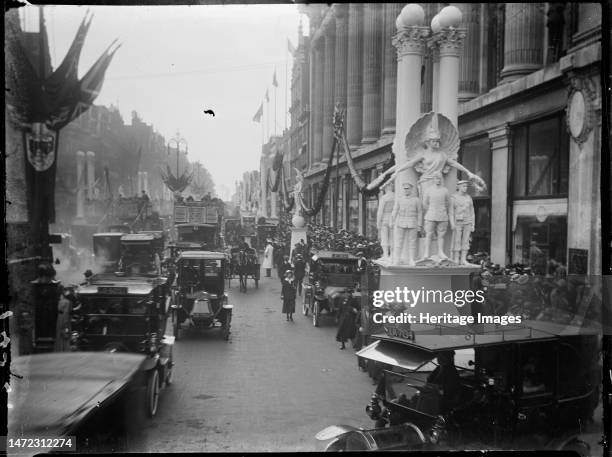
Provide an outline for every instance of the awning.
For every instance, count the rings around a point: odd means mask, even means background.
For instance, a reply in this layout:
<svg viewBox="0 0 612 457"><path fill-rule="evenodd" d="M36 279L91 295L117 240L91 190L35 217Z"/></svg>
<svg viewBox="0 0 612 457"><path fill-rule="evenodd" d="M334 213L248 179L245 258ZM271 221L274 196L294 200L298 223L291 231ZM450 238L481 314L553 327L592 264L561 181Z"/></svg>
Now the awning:
<svg viewBox="0 0 612 457"><path fill-rule="evenodd" d="M362 357L366 359L400 367L409 370L414 371L431 361L435 358L435 353L409 346L399 345L392 343L378 340L356 353L357 357Z"/></svg>

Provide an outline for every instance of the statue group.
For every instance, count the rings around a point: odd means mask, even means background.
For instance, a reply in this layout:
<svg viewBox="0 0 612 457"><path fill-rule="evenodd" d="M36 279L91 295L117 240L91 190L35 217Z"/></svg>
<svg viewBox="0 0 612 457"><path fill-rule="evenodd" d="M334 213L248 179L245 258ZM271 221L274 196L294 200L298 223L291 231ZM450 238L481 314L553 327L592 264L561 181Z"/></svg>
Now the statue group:
<svg viewBox="0 0 612 457"><path fill-rule="evenodd" d="M379 201L377 222L384 259L394 265L415 266L422 263L446 261L451 264L468 265L467 256L470 245L470 235L474 231L475 219L473 203L467 188L472 184L479 190L486 188L485 182L458 162L459 137L456 129L446 117L437 113L428 113L420 118L411 128L406 139L406 161L389 169L376 179L381 181L391 174L389 181L382 186L384 192ZM462 171L469 179L456 182L456 192L451 195L443 181L451 170ZM451 242L451 260L444 251L444 241L449 227L452 233ZM399 173L412 168L419 177L414 184ZM425 241L422 256L418 258L418 236L425 232ZM431 254L431 243L436 240L436 252ZM394 186L403 190L401 195L395 195Z"/></svg>

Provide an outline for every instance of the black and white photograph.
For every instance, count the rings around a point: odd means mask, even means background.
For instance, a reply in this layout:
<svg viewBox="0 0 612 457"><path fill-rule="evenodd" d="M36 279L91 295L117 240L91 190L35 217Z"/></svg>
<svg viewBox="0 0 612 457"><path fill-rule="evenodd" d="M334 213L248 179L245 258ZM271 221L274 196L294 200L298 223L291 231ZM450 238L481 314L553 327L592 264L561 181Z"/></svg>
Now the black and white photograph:
<svg viewBox="0 0 612 457"><path fill-rule="evenodd" d="M51 453L208 453L384 451L572 451L579 457L609 456L612 365L612 197L609 125L610 9L609 3L368 3L142 2L72 5L16 2L5 8L5 298L0 309L0 403L8 405L0 423L1 450L11 456Z"/></svg>

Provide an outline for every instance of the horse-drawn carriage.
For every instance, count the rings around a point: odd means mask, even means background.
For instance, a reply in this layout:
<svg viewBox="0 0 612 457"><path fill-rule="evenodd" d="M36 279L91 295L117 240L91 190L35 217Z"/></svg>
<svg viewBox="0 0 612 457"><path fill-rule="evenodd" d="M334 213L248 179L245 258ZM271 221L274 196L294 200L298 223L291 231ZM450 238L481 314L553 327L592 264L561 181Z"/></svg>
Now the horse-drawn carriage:
<svg viewBox="0 0 612 457"><path fill-rule="evenodd" d="M227 273L228 287L231 285L231 280L238 278L241 292L246 292L247 288L247 280L250 278L254 280L256 289L260 278L260 263L255 249L249 248L234 247L230 249L230 265Z"/></svg>

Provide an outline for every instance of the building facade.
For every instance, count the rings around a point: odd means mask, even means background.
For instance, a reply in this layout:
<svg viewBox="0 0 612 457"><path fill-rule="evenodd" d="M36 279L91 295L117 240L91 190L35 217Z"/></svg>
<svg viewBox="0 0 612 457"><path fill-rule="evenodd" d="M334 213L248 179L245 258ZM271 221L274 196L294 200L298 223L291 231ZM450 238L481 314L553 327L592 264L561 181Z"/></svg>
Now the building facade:
<svg viewBox="0 0 612 457"><path fill-rule="evenodd" d="M601 5L593 3L533 3L475 4L452 4L461 10L465 38L457 43L459 55L458 128L461 140L460 162L485 180L488 189L472 194L477 219L471 251L489 253L493 262L502 264L528 261L530 247L536 245L550 259L557 259L575 271L601 272L600 172L601 168ZM377 177L390 156L396 128L397 80L397 53L392 41L396 31L395 21L405 3L313 5L302 7L310 22L309 39L304 41L309 57L309 136L307 158L299 162L306 175L307 197L312 204L320 188L332 143L332 113L336 102L346 109L345 127L355 165L367 182ZM328 198L316 220L335 227L375 237L377 197L363 197L355 187L343 158L334 167ZM434 91L434 59L431 49L425 52L421 74L421 113L437 108ZM426 26L446 4L423 3ZM292 131L299 125L292 115ZM292 90L292 109L296 96Z"/></svg>

